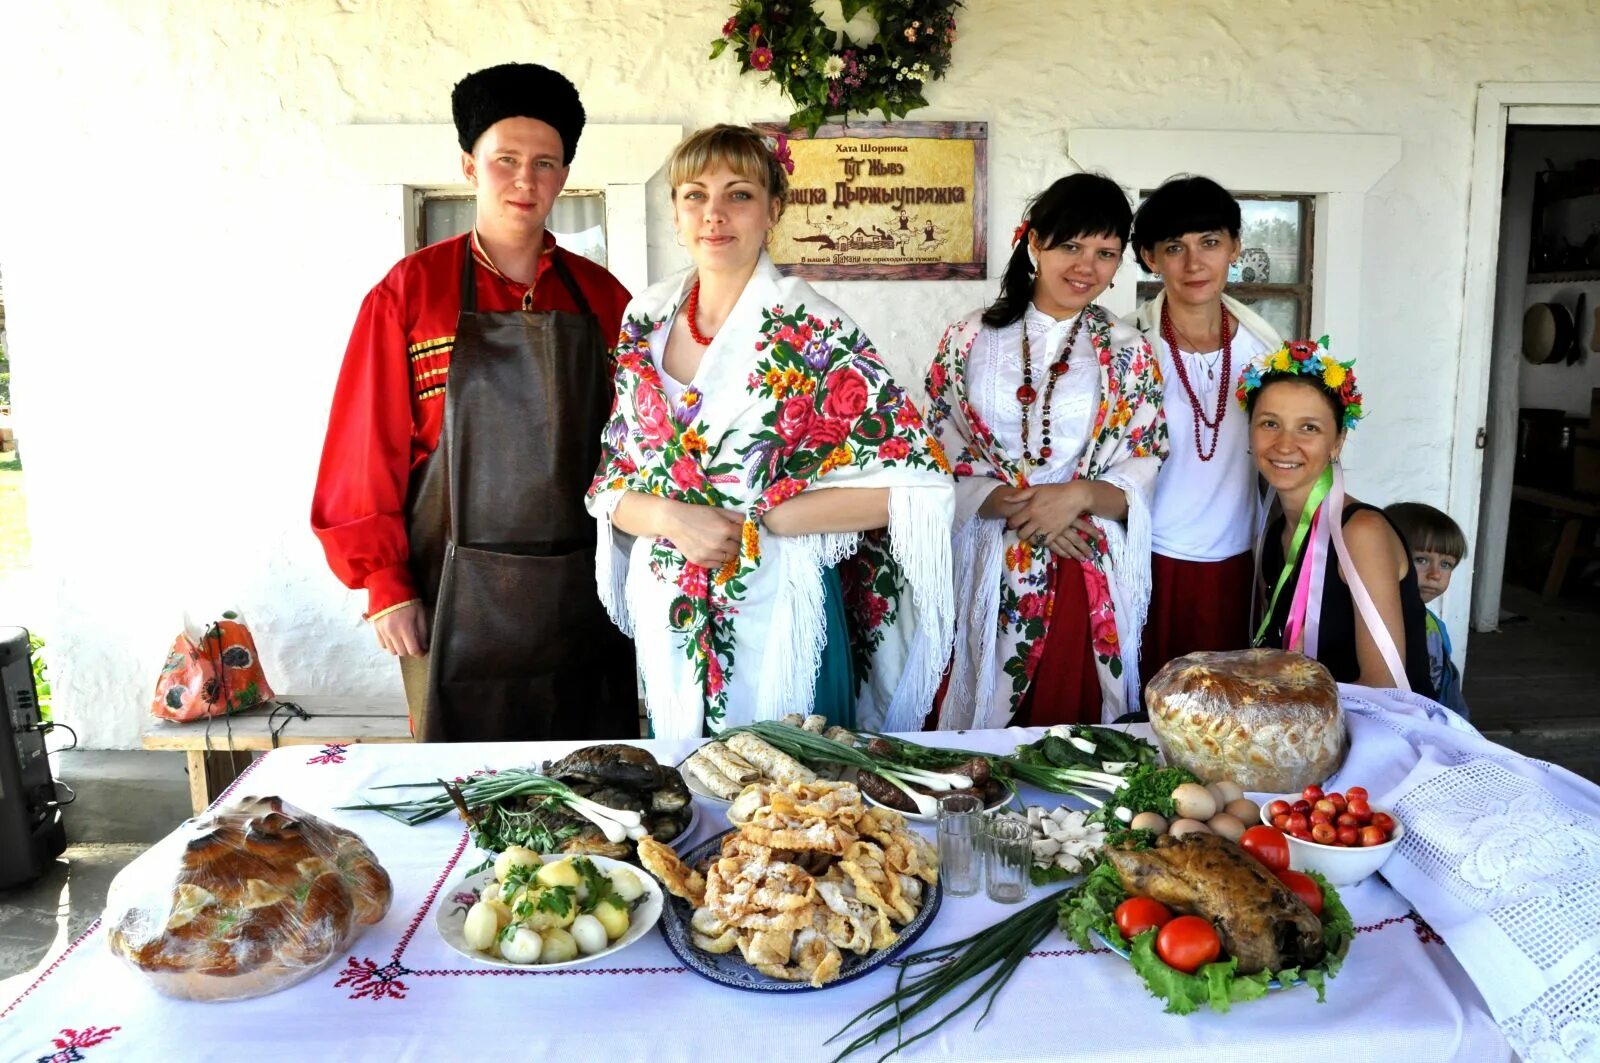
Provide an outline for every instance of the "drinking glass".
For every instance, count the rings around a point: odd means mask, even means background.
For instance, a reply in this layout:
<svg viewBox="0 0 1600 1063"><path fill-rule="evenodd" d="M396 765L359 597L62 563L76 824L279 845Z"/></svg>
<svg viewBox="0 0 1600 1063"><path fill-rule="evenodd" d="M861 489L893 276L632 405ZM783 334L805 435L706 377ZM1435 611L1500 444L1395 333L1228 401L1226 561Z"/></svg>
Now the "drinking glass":
<svg viewBox="0 0 1600 1063"><path fill-rule="evenodd" d="M941 884L947 896L962 897L975 895L980 887L981 859L979 848L982 825L982 800L976 796L968 794L949 794L940 798L937 829Z"/></svg>
<svg viewBox="0 0 1600 1063"><path fill-rule="evenodd" d="M990 900L1007 904L1021 902L1028 895L1031 858L1030 831L1026 822L1005 814L988 816L983 825L983 845L986 891Z"/></svg>

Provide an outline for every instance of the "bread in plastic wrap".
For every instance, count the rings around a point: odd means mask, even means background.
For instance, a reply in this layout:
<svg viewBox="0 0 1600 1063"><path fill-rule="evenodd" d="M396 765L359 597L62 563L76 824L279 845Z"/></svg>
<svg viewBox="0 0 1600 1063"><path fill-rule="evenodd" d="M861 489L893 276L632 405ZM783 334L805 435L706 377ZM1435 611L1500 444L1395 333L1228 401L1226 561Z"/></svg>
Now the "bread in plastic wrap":
<svg viewBox="0 0 1600 1063"><path fill-rule="evenodd" d="M277 797L244 798L189 821L125 868L111 884L104 918L110 947L146 976L164 995L193 1000L237 1000L269 994L309 977L343 954L362 929L383 919L392 899L391 879L359 836L300 810Z"/></svg>
<svg viewBox="0 0 1600 1063"><path fill-rule="evenodd" d="M1150 681L1145 691L1150 721L1168 762L1185 768L1206 781L1232 780L1248 791L1287 794L1321 782L1341 766L1349 744L1336 683L1324 665L1303 655L1271 649L1193 653L1170 661Z"/></svg>

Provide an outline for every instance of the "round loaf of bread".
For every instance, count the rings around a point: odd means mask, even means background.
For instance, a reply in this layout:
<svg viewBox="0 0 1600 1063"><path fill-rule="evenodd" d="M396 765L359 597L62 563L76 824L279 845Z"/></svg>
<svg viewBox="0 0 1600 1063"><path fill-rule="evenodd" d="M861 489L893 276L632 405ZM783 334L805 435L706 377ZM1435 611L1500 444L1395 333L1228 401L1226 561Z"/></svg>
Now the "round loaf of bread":
<svg viewBox="0 0 1600 1063"><path fill-rule="evenodd" d="M342 954L364 927L380 921L387 912L393 894L389 877L359 836L298 809L277 797L248 798L186 822L179 831L128 865L111 884L105 916L110 948L148 976L157 990L169 996L195 1000L234 1000L270 994L312 975Z"/></svg>
<svg viewBox="0 0 1600 1063"><path fill-rule="evenodd" d="M1270 649L1192 653L1167 663L1145 689L1150 722L1169 763L1186 768L1204 781L1232 780L1248 791L1275 793L1296 792L1311 784L1319 784L1341 765L1349 744L1336 684L1325 666L1303 655Z"/></svg>

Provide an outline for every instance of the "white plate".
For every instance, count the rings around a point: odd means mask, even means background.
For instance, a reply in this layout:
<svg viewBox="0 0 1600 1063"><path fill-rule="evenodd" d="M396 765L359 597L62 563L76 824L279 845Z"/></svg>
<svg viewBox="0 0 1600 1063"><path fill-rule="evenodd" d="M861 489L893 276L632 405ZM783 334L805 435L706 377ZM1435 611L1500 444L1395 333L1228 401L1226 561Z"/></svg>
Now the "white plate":
<svg viewBox="0 0 1600 1063"><path fill-rule="evenodd" d="M936 824L937 816L924 815L920 813L903 811L889 806L867 794L863 791L862 795L865 801L877 807L884 808L899 814L909 821L927 824ZM1013 795L1007 793L996 802L989 805L985 808L986 813L1003 807L1010 803Z"/></svg>
<svg viewBox="0 0 1600 1063"><path fill-rule="evenodd" d="M642 882L645 891L630 910L630 927L623 936L598 953L580 956L570 961L546 964L516 964L472 948L464 940L463 929L467 908L453 900L456 894L470 889L475 896L496 879L492 869L460 880L441 893L442 898L436 911L435 925L443 941L458 953L479 964L516 970L539 971L582 965L606 958L626 948L651 931L661 916L664 902L662 889L653 875L623 861L597 856L589 856L596 867L608 872L615 868L626 868Z"/></svg>
<svg viewBox="0 0 1600 1063"><path fill-rule="evenodd" d="M697 796L720 805L727 806L731 804L731 799L721 797L713 793L692 773L685 769L686 757L675 766L691 792Z"/></svg>

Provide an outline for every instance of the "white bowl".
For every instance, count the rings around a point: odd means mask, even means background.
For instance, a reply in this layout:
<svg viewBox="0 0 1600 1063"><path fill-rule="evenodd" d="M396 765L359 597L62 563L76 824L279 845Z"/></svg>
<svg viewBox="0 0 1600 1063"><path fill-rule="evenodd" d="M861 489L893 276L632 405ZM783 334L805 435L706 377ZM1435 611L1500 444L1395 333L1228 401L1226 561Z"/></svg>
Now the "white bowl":
<svg viewBox="0 0 1600 1063"><path fill-rule="evenodd" d="M1291 869L1302 872L1316 871L1336 887L1357 884L1380 869L1406 832L1404 826L1391 810L1374 806L1372 812L1387 812L1397 823L1392 837L1381 845L1366 847L1348 847L1328 845L1302 840L1284 832L1289 848ZM1264 825L1272 826L1268 808L1274 798L1269 798L1261 804L1261 819ZM1282 798L1293 803L1299 795L1286 796Z"/></svg>

